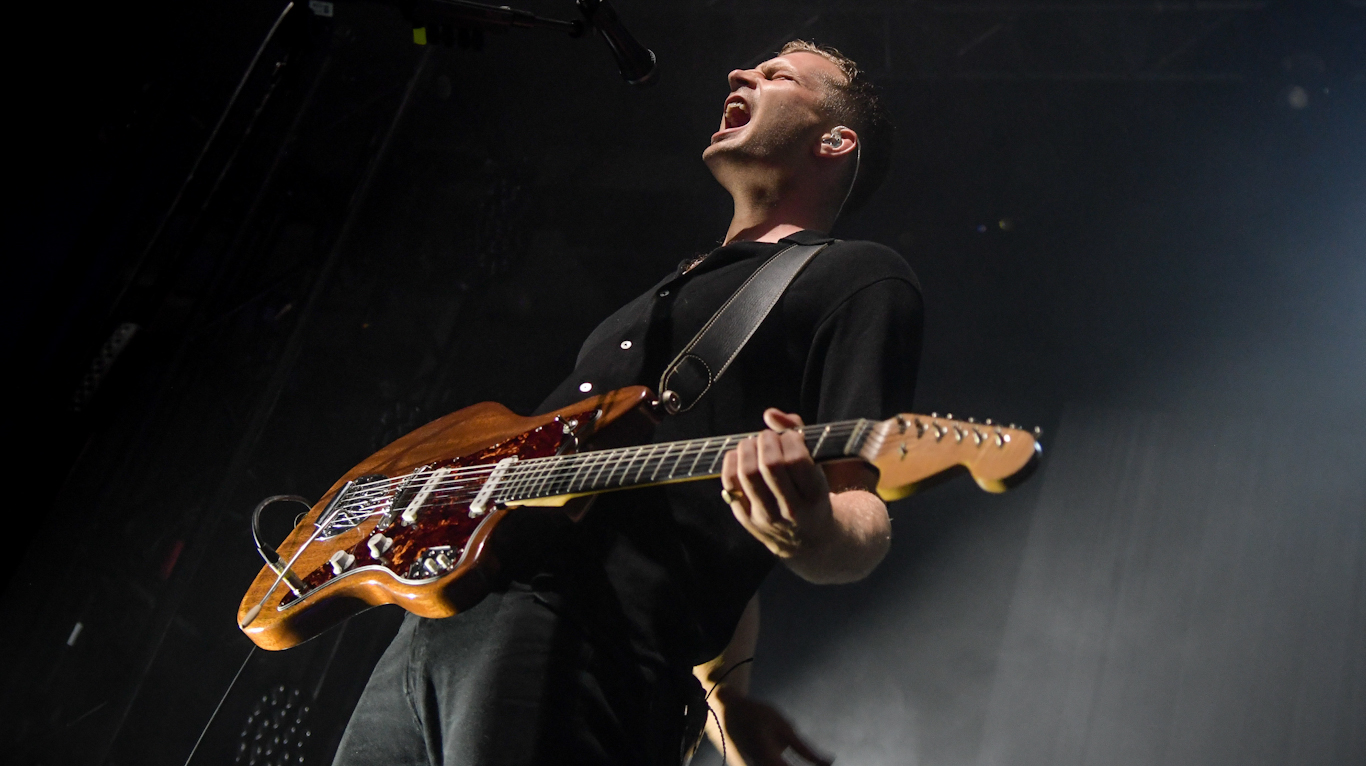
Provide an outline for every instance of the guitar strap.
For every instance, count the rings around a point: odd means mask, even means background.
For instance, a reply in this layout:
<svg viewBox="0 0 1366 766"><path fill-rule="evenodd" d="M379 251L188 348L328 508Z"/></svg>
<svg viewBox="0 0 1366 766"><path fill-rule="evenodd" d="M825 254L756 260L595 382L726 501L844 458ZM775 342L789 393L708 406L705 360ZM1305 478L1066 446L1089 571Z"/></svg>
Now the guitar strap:
<svg viewBox="0 0 1366 766"><path fill-rule="evenodd" d="M793 280L807 264L831 242L812 244L793 244L774 255L752 274L716 312L664 370L659 385L661 403L669 414L676 415L691 409L724 373L776 304Z"/></svg>

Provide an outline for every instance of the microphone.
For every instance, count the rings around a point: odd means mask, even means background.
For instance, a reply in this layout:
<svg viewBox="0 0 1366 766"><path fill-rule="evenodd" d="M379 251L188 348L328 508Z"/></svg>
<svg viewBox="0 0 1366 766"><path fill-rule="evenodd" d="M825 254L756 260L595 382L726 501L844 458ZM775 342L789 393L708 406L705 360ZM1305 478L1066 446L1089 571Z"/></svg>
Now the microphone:
<svg viewBox="0 0 1366 766"><path fill-rule="evenodd" d="M653 52L642 45L625 30L609 0L577 0L577 5L585 18L605 39L617 63L621 74L629 85L646 86L654 83L657 78L656 58Z"/></svg>

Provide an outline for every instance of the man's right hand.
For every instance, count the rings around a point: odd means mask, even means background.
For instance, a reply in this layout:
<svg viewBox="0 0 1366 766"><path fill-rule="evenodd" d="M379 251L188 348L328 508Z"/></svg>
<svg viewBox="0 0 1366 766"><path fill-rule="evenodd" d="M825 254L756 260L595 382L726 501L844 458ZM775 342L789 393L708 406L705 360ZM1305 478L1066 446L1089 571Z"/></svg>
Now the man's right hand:
<svg viewBox="0 0 1366 766"><path fill-rule="evenodd" d="M722 722L728 758L734 763L734 756L739 755L748 766L788 766L789 762L782 757L789 749L809 763L821 766L831 766L833 759L818 753L799 735L789 721L774 707L744 694L718 687L713 706Z"/></svg>

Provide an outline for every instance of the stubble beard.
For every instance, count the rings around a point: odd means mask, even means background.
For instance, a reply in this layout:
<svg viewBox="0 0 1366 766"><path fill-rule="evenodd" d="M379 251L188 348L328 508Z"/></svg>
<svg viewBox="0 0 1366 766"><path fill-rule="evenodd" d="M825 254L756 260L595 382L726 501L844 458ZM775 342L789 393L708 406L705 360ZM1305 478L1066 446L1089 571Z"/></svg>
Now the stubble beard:
<svg viewBox="0 0 1366 766"><path fill-rule="evenodd" d="M788 169L796 167L804 147L803 130L795 116L780 112L769 115L760 123L751 123L753 128L742 135L735 135L707 147L703 153L703 159L719 182L730 190L727 179L733 178L737 180L746 177L772 177L775 173L781 175Z"/></svg>

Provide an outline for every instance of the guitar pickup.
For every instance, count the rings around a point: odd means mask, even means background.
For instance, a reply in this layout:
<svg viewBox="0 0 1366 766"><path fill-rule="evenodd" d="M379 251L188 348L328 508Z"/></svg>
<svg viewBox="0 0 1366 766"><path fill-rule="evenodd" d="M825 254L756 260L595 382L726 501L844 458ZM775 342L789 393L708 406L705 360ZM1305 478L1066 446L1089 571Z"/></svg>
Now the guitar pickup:
<svg viewBox="0 0 1366 766"><path fill-rule="evenodd" d="M405 504L399 518L403 526L410 526L417 522L417 515L423 506L435 491L439 489L444 477L453 472L451 468L442 468L431 473L429 477L422 483L422 487L409 502Z"/></svg>
<svg viewBox="0 0 1366 766"><path fill-rule="evenodd" d="M431 469L428 465L416 469L402 482L392 501L388 510L375 527L377 531L388 530L406 510L418 493L422 483L417 481L418 477Z"/></svg>

